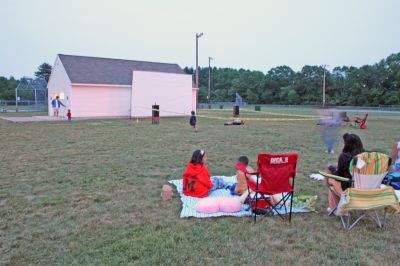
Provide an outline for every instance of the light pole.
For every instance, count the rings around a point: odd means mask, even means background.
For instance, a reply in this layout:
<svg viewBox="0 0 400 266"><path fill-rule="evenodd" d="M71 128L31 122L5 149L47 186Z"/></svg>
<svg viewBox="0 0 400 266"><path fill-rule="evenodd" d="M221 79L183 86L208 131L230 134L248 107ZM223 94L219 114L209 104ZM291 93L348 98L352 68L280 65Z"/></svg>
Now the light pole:
<svg viewBox="0 0 400 266"><path fill-rule="evenodd" d="M197 90L199 87L199 83L198 74L199 76L198 69L198 39L203 36L203 33L196 33L196 86Z"/></svg>
<svg viewBox="0 0 400 266"><path fill-rule="evenodd" d="M323 100L322 107L325 107L325 85L326 81L325 83L326 73L326 66L328 65L323 65L324 70L323 75Z"/></svg>
<svg viewBox="0 0 400 266"><path fill-rule="evenodd" d="M208 57L209 61L208 74L208 95L207 97L209 102L210 102L211 96L210 94L211 90L211 70L210 61L214 59L212 57Z"/></svg>

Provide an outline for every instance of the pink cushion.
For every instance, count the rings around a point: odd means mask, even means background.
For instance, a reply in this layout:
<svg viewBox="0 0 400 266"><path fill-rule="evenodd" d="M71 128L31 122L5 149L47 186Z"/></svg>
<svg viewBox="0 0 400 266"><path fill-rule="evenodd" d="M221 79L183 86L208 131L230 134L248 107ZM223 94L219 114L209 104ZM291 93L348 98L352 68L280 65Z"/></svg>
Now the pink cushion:
<svg viewBox="0 0 400 266"><path fill-rule="evenodd" d="M195 206L195 208L197 212L208 213L214 213L219 211L219 209L218 198L214 198L205 198L199 201Z"/></svg>
<svg viewBox="0 0 400 266"><path fill-rule="evenodd" d="M241 204L238 198L221 198L219 202L220 211L223 212L239 212L241 208Z"/></svg>
<svg viewBox="0 0 400 266"><path fill-rule="evenodd" d="M201 200L196 204L195 209L198 212L206 213L225 212L239 212L240 210L241 204L238 198L218 197L212 197L210 198L205 198Z"/></svg>

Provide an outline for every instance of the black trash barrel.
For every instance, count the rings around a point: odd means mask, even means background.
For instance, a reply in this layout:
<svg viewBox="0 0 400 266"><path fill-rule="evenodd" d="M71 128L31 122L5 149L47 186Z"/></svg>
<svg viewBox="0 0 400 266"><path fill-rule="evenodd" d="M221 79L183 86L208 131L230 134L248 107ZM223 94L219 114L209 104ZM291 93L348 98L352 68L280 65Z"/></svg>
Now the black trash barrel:
<svg viewBox="0 0 400 266"><path fill-rule="evenodd" d="M158 124L160 123L159 110L159 105L152 105L152 124Z"/></svg>
<svg viewBox="0 0 400 266"><path fill-rule="evenodd" d="M233 117L239 117L239 106L233 106Z"/></svg>

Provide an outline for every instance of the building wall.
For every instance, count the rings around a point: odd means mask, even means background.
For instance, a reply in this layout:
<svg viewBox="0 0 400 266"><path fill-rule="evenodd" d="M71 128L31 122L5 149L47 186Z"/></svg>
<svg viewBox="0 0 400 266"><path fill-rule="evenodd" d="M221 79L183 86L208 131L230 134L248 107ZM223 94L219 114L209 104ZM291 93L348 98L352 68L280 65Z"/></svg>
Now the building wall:
<svg viewBox="0 0 400 266"><path fill-rule="evenodd" d="M151 106L156 103L156 104L160 105L160 116L181 116L190 115L190 111L192 110L192 102L193 98L192 91L192 79L191 75L140 71L133 71L133 80L131 102L131 117L148 117L152 115Z"/></svg>
<svg viewBox="0 0 400 266"><path fill-rule="evenodd" d="M67 110L71 108L71 82L61 61L57 55L57 57L53 66L51 75L47 86L48 90L48 115L53 117L53 109L51 105L51 101L58 95L65 106L66 104L66 108L61 107L59 115L65 117Z"/></svg>
<svg viewBox="0 0 400 266"><path fill-rule="evenodd" d="M89 85L72 84L72 100L71 111L73 117L130 117L131 92L131 86L125 86Z"/></svg>

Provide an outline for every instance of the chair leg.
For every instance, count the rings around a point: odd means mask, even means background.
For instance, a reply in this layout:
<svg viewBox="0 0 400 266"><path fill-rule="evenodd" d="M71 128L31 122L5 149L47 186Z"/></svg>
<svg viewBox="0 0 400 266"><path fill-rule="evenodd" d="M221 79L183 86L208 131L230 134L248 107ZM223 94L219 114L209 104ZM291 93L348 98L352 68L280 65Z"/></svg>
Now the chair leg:
<svg viewBox="0 0 400 266"><path fill-rule="evenodd" d="M253 210L254 214L254 223L256 223L256 218L257 214L255 210L256 208L257 210L258 199L258 195L259 194L255 193L255 198L256 196L255 202L255 206Z"/></svg>
<svg viewBox="0 0 400 266"><path fill-rule="evenodd" d="M290 205L289 220L289 224L291 221L292 209L293 195L294 194L292 191L290 199Z"/></svg>
<svg viewBox="0 0 400 266"><path fill-rule="evenodd" d="M368 211L366 212L371 219L376 223L379 228L382 228L383 227L378 214L376 210L372 211L374 214L373 216L370 211L369 213Z"/></svg>
<svg viewBox="0 0 400 266"><path fill-rule="evenodd" d="M344 221L345 218L342 216L340 216L341 222L344 228L347 229L348 227L349 221L349 217L347 217L347 222Z"/></svg>
<svg viewBox="0 0 400 266"><path fill-rule="evenodd" d="M328 214L328 216L330 216L334 215L336 210L337 210L338 207L336 205Z"/></svg>
<svg viewBox="0 0 400 266"><path fill-rule="evenodd" d="M360 220L366 216L366 213L364 212L349 226L348 230L350 231Z"/></svg>
<svg viewBox="0 0 400 266"><path fill-rule="evenodd" d="M384 216L384 220L382 225L383 227L386 223L387 217L387 211L385 207Z"/></svg>

